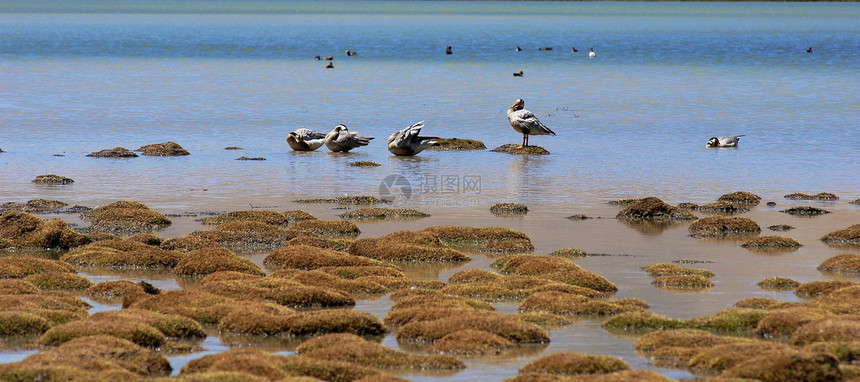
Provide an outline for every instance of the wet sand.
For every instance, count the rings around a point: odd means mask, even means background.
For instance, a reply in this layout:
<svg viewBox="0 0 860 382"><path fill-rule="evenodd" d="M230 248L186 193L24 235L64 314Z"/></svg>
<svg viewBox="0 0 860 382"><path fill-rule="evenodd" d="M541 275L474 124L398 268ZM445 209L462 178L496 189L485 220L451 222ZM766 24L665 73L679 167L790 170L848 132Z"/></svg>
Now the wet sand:
<svg viewBox="0 0 860 382"><path fill-rule="evenodd" d="M499 217L490 213L487 206L453 208L419 209L432 215L424 219L402 221L356 222L362 232L359 238L378 237L402 229L417 230L436 225L466 225L476 227L503 226L520 230L530 237L535 247L534 254L545 255L554 250L569 247L585 250L590 256L575 260L577 264L608 279L619 288L613 298L636 297L650 304L649 311L677 319L686 319L713 314L744 298L763 297L786 301L801 301L792 291L776 292L763 290L755 284L767 277L778 276L792 278L802 283L817 280L845 279L859 281L856 277L825 275L815 269L823 260L840 253L858 253L858 249L832 248L818 241L823 234L860 222L860 208L843 199L835 202L776 200L778 206L768 207L763 203L746 213L735 215L754 219L762 228L762 235L782 235L792 237L804 245L799 250L781 254L758 254L741 247L742 239L697 239L688 235L688 222L657 227L647 224L628 224L613 218L620 209L595 200L585 209L553 210L531 205L528 214L517 217ZM400 377L420 381L471 380L500 380L515 376L519 368L537 358L557 352L612 355L625 361L634 369L652 369L672 378L688 378L694 375L685 370L657 368L632 348L639 335L610 333L601 327L602 318L583 318L573 324L550 330L551 343L526 346L499 356L463 358L467 368L457 372L395 372ZM663 291L651 285L652 278L640 269L645 265L682 260L698 261L690 267L707 269L715 273L713 288L694 292ZM179 356L168 356L175 374L190 360L229 349L225 344L236 345L247 342L281 354L293 354L298 341L271 340L258 341L245 338L219 339L217 331L210 328L209 336L201 345L205 351ZM77 270L94 282L125 279L149 281L161 289L193 289L198 287L197 281L158 271L121 271L93 268ZM492 269L489 264L498 256L470 252L471 262L454 264L402 264L401 268L407 276L414 279L447 281L452 274L463 269ZM332 204L290 204L270 208L277 211L302 209L321 219L340 219L337 215L360 206L340 206ZM209 229L193 216L171 217L173 224L156 234L162 238L180 237L196 230ZM354 309L370 313L382 319L389 311L393 302L385 295L381 298L358 300ZM779 211L794 205L810 205L831 210L830 214L813 217L794 217ZM5 350L0 350L0 363L15 362L31 354L32 350ZM270 251L236 251L263 268L263 259ZM412 352L422 352L421 348L400 347L392 332L383 339L382 345ZM519 302L494 303L497 311L508 314L516 313ZM41 215L45 219L58 217L81 227L87 224L76 215ZM118 305L106 305L84 298L93 305L91 312L122 308ZM788 224L797 228L787 232L772 232L766 228L776 224ZM583 213L594 218L580 221L564 219L575 213ZM235 210L236 205L211 205L211 211ZM173 214L190 212L167 208L158 212ZM701 218L710 215L696 212Z"/></svg>

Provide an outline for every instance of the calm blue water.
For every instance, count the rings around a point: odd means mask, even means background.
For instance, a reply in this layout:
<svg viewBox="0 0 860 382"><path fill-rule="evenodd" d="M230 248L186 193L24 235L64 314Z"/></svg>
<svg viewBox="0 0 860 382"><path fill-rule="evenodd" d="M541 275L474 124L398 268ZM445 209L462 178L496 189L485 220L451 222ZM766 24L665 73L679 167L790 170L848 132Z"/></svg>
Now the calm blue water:
<svg viewBox="0 0 860 382"><path fill-rule="evenodd" d="M482 176L481 203L503 200L547 204L598 203L614 197L656 195L672 201L704 201L729 191L744 189L775 197L794 191L855 196L860 188L860 83L860 6L854 3L731 3L337 2L86 2L11 2L0 8L0 96L1 200L23 200L39 196L90 204L130 197L163 208L192 209L233 202L244 205L316 195L375 193L384 176L401 173L418 189L427 178ZM489 148L522 140L508 125L504 112L518 97L559 135L530 140L553 153L549 157L523 158L483 151L466 153L426 152L413 159L392 158L383 145L389 133L423 119L427 135L481 139ZM349 156L335 156L324 150L305 155L290 152L283 137L300 126L328 132L337 122L377 139ZM116 146L131 148L173 139L193 153L189 158L86 159L87 153ZM77 180L72 188L37 189L28 182L42 173L57 173ZM710 136L746 134L738 150L707 150L704 146ZM374 169L349 169L346 162L371 159L384 165ZM334 55L335 70L326 70L315 55ZM240 155L268 158L266 162L235 162ZM586 51L593 46L598 58L588 60ZM453 45L455 55L443 55L445 45ZM345 49L357 50L359 57L345 57ZM243 151L224 151L225 146L243 146ZM513 78L512 71L525 71L524 78Z"/></svg>

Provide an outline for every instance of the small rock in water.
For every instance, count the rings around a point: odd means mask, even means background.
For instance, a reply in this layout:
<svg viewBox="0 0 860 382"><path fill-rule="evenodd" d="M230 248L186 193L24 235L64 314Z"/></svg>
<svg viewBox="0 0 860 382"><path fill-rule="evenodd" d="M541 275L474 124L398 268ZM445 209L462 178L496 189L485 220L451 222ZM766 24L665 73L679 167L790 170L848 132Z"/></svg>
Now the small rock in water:
<svg viewBox="0 0 860 382"><path fill-rule="evenodd" d="M501 146L491 150L491 151L496 152L500 152L518 155L548 155L551 153L543 148L539 146L532 146L520 147L519 145L511 144L506 144Z"/></svg>

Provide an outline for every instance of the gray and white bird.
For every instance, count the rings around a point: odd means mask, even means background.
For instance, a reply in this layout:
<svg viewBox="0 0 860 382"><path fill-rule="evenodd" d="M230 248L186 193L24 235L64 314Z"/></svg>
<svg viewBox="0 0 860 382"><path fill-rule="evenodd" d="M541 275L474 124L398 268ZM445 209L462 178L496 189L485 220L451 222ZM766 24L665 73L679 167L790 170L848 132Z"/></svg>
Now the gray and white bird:
<svg viewBox="0 0 860 382"><path fill-rule="evenodd" d="M406 128L391 134L388 138L388 150L393 154L397 156L413 156L430 147L435 144L438 137L427 137L419 136L420 131L424 125L424 121L420 121Z"/></svg>
<svg viewBox="0 0 860 382"><path fill-rule="evenodd" d="M325 141L326 134L309 129L301 128L287 134L286 140L289 146L295 151L313 151L321 147Z"/></svg>
<svg viewBox="0 0 860 382"><path fill-rule="evenodd" d="M524 99L517 99L513 105L507 111L507 116L511 125L515 130L523 135L523 143L520 148L528 146L529 135L556 135L556 133L539 121L533 113L524 108Z"/></svg>
<svg viewBox="0 0 860 382"><path fill-rule="evenodd" d="M371 137L360 136L358 132L350 132L346 126L342 124L338 124L333 130L326 135L324 140L327 148L334 152L347 152L354 148L368 145L370 140L375 139Z"/></svg>
<svg viewBox="0 0 860 382"><path fill-rule="evenodd" d="M712 137L708 140L707 145L708 148L738 147L739 137L745 136L743 135L737 135L739 136L717 137Z"/></svg>

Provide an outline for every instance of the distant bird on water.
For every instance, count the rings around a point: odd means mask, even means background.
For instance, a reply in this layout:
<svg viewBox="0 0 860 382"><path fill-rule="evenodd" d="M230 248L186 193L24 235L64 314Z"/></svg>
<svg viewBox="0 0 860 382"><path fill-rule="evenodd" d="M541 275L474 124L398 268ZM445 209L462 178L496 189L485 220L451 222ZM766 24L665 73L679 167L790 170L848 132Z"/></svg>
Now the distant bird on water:
<svg viewBox="0 0 860 382"><path fill-rule="evenodd" d="M550 51L554 48L552 47L542 47L538 49L541 51Z"/></svg>
<svg viewBox="0 0 860 382"><path fill-rule="evenodd" d="M326 66L325 68L334 68L334 66L332 62L329 62Z"/></svg>
<svg viewBox="0 0 860 382"><path fill-rule="evenodd" d="M288 145L295 151L313 151L321 147L325 141L326 134L309 129L301 128L291 132L290 132L286 138Z"/></svg>
<svg viewBox="0 0 860 382"><path fill-rule="evenodd" d="M533 113L524 108L524 99L517 99L513 105L507 111L507 117L512 127L518 132L523 134L523 143L520 148L528 146L529 135L556 135L556 133L539 121Z"/></svg>
<svg viewBox="0 0 860 382"><path fill-rule="evenodd" d="M445 53L449 55L453 54L452 47L453 46L449 45L446 48L446 49Z"/></svg>
<svg viewBox="0 0 860 382"><path fill-rule="evenodd" d="M518 72L514 72L513 75L515 77L522 77L524 76L524 72L521 70Z"/></svg>
<svg viewBox="0 0 860 382"><path fill-rule="evenodd" d="M812 53L813 51L813 47L810 46L806 51L808 53Z"/></svg>
<svg viewBox="0 0 860 382"><path fill-rule="evenodd" d="M589 54L589 58L594 58L596 57L596 53L595 53L593 48L590 48Z"/></svg>
<svg viewBox="0 0 860 382"><path fill-rule="evenodd" d="M518 45L517 44L516 50L517 52L522 51L522 48Z"/></svg>
<svg viewBox="0 0 860 382"><path fill-rule="evenodd" d="M334 129L325 136L325 146L334 152L347 152L354 148L368 145L370 140L375 139L372 137L367 137L358 135L358 132L350 132L345 124L338 124Z"/></svg>
<svg viewBox="0 0 860 382"><path fill-rule="evenodd" d="M739 138L745 135L737 135L739 136L717 137L712 137L708 140L707 145L708 148L715 148L734 147L738 147Z"/></svg>
<svg viewBox="0 0 860 382"><path fill-rule="evenodd" d="M572 46L572 52L576 53L577 51L578 53L578 49L574 46L573 48Z"/></svg>
<svg viewBox="0 0 860 382"><path fill-rule="evenodd" d="M424 125L424 121L420 121L406 128L391 134L388 138L388 150L393 154L397 156L413 156L430 147L435 144L438 137L426 137L418 136Z"/></svg>
<svg viewBox="0 0 860 382"><path fill-rule="evenodd" d="M328 56L322 57L318 55L314 57L318 60L329 60L329 61L333 60L333 56Z"/></svg>
<svg viewBox="0 0 860 382"><path fill-rule="evenodd" d="M349 56L357 56L358 54L357 52L349 50L346 50L346 55Z"/></svg>

